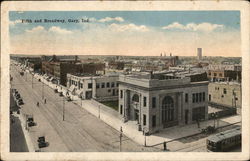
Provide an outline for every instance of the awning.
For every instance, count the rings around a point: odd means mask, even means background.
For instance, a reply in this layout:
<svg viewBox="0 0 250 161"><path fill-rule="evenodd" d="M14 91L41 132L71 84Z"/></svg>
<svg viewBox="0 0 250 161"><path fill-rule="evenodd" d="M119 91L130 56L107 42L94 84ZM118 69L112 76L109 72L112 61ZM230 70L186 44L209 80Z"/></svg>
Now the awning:
<svg viewBox="0 0 250 161"><path fill-rule="evenodd" d="M75 89L75 86L73 85L71 85L69 89L69 91L73 93Z"/></svg>
<svg viewBox="0 0 250 161"><path fill-rule="evenodd" d="M84 91L82 90L76 90L76 94L78 95L82 95L80 94Z"/></svg>

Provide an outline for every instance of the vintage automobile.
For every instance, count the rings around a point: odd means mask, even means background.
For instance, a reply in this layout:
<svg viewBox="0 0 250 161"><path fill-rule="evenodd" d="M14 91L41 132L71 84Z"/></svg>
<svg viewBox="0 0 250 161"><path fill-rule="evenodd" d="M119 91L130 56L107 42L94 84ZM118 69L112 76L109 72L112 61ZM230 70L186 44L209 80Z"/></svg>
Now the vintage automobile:
<svg viewBox="0 0 250 161"><path fill-rule="evenodd" d="M66 99L68 102L72 100L71 99L70 97L66 97Z"/></svg>
<svg viewBox="0 0 250 161"><path fill-rule="evenodd" d="M20 98L17 100L17 102L19 106L24 104L23 100Z"/></svg>
<svg viewBox="0 0 250 161"><path fill-rule="evenodd" d="M15 95L16 100L17 100L21 98L20 94L16 94L18 95Z"/></svg>
<svg viewBox="0 0 250 161"><path fill-rule="evenodd" d="M58 93L58 90L56 89L53 90L55 91L53 92Z"/></svg>
<svg viewBox="0 0 250 161"><path fill-rule="evenodd" d="M63 96L63 93L61 92L59 92L59 96Z"/></svg>
<svg viewBox="0 0 250 161"><path fill-rule="evenodd" d="M45 136L40 136L42 137L38 137L37 143L38 141L38 147L40 148L47 147L47 144L45 140Z"/></svg>

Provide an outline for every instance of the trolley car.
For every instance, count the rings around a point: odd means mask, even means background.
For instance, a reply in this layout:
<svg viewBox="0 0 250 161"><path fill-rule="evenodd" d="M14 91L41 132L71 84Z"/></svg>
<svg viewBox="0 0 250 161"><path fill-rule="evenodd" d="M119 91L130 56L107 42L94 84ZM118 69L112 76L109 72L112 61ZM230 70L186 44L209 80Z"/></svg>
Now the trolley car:
<svg viewBox="0 0 250 161"><path fill-rule="evenodd" d="M236 146L242 145L241 144L241 129L242 128L238 127L237 128L229 130L213 135L209 137L208 136L207 143L207 149L208 151L219 152L223 152L227 151Z"/></svg>

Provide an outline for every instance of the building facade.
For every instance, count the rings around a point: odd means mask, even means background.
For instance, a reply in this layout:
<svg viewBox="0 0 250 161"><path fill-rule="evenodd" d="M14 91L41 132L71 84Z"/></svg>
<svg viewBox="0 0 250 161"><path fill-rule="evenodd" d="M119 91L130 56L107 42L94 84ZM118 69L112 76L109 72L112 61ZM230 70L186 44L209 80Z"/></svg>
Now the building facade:
<svg viewBox="0 0 250 161"><path fill-rule="evenodd" d="M208 101L213 104L214 104L231 108L236 108L241 109L242 103L241 89L241 85L240 83L232 82L211 82L210 84L209 82L208 91L209 95L208 96Z"/></svg>
<svg viewBox="0 0 250 161"><path fill-rule="evenodd" d="M191 82L191 77L177 77L173 76L149 74L150 75L121 75L119 78L119 110L120 116L121 114L125 121L134 121L138 126L138 130L142 130L148 133L153 133L158 131L161 129L177 125L181 125L193 123L193 122L207 119L208 107L208 97L207 99L208 91L208 81L203 81Z"/></svg>
<svg viewBox="0 0 250 161"><path fill-rule="evenodd" d="M117 84L118 79L118 75L108 75L100 76L94 75L88 74L90 75L82 74L67 74L67 86L69 89L69 91L83 99L95 99L99 101L104 101L117 100L118 94L118 82Z"/></svg>
<svg viewBox="0 0 250 161"><path fill-rule="evenodd" d="M208 78L212 81L230 81L237 80L239 83L241 80L241 71L224 70L208 70L207 74Z"/></svg>

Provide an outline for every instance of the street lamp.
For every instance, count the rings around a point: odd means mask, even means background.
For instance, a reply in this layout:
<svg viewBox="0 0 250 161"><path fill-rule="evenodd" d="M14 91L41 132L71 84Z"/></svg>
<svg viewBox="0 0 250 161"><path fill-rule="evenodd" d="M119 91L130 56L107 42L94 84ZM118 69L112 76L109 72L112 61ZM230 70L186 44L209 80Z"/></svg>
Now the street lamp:
<svg viewBox="0 0 250 161"><path fill-rule="evenodd" d="M123 131L121 126L120 129L120 138L119 136L120 140L120 153L122 150L122 143Z"/></svg>
<svg viewBox="0 0 250 161"><path fill-rule="evenodd" d="M146 127L143 128L144 141L144 145L146 148Z"/></svg>

